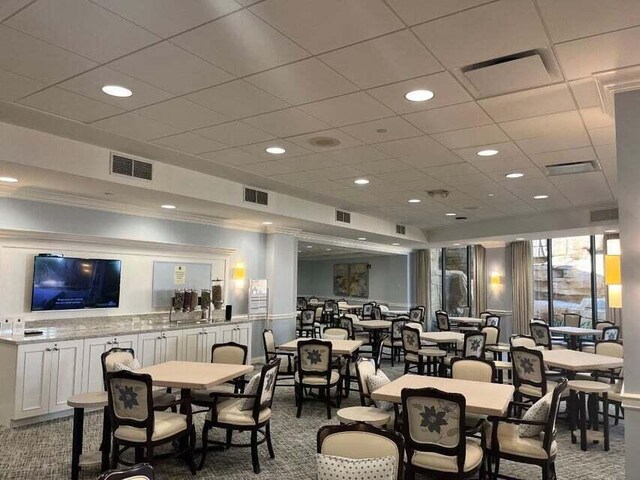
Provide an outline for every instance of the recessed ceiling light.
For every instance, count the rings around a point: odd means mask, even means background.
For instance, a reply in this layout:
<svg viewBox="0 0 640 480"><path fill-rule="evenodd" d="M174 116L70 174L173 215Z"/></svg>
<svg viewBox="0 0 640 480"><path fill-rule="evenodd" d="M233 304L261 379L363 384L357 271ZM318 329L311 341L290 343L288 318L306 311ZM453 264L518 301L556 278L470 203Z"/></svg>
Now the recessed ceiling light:
<svg viewBox="0 0 640 480"><path fill-rule="evenodd" d="M499 151L494 149L487 149L479 151L477 153L478 156L493 156L499 153Z"/></svg>
<svg viewBox="0 0 640 480"><path fill-rule="evenodd" d="M366 237L358 237L358 240L363 241L367 240L366 239Z"/></svg>
<svg viewBox="0 0 640 480"><path fill-rule="evenodd" d="M409 92L405 94L405 98L410 101L415 102L423 102L431 99L434 97L434 93L432 91L423 89L414 90Z"/></svg>
<svg viewBox="0 0 640 480"><path fill-rule="evenodd" d="M366 185L370 183L371 182L367 179L363 178L359 178L359 179L354 180L354 183L358 185Z"/></svg>
<svg viewBox="0 0 640 480"><path fill-rule="evenodd" d="M169 204L168 204L161 205L161 208L166 209L176 209L176 206L174 205Z"/></svg>
<svg viewBox="0 0 640 480"><path fill-rule="evenodd" d="M547 195L537 195L533 197L534 199L538 200L542 199L546 199L550 197Z"/></svg>
<svg viewBox="0 0 640 480"><path fill-rule="evenodd" d="M617 233L617 230L615 229L609 229L605 230L605 233Z"/></svg>
<svg viewBox="0 0 640 480"><path fill-rule="evenodd" d="M456 213L450 212L451 213L447 213L444 215L454 217L456 216Z"/></svg>
<svg viewBox="0 0 640 480"><path fill-rule="evenodd" d="M519 172L513 172L505 175L505 177L511 179L520 178L524 176L524 174Z"/></svg>
<svg viewBox="0 0 640 480"><path fill-rule="evenodd" d="M264 150L268 153L275 155L280 155L285 153L287 151L283 148L278 146L271 146L273 147L269 147Z"/></svg>
<svg viewBox="0 0 640 480"><path fill-rule="evenodd" d="M307 245L306 248L309 249L314 248L310 245Z"/></svg>
<svg viewBox="0 0 640 480"><path fill-rule="evenodd" d="M302 253L302 250L298 250L298 253Z"/></svg>
<svg viewBox="0 0 640 480"><path fill-rule="evenodd" d="M399 243L395 242L391 244L394 246L398 246L401 244Z"/></svg>
<svg viewBox="0 0 640 480"><path fill-rule="evenodd" d="M489 193L488 195L489 197L493 197L495 195L493 193Z"/></svg>
<svg viewBox="0 0 640 480"><path fill-rule="evenodd" d="M526 239L522 237L519 237L514 240L519 241L523 241Z"/></svg>
<svg viewBox="0 0 640 480"><path fill-rule="evenodd" d="M115 85L106 85L102 87L102 90L105 94L116 97L124 98L132 96L132 91L129 89L121 86Z"/></svg>
<svg viewBox="0 0 640 480"><path fill-rule="evenodd" d="M419 199L410 199L409 198L408 203L419 203L422 201Z"/></svg>
<svg viewBox="0 0 640 480"><path fill-rule="evenodd" d="M261 225L271 225L274 223L269 221L265 221L261 223L263 224Z"/></svg>
<svg viewBox="0 0 640 480"><path fill-rule="evenodd" d="M18 179L13 177L8 177L2 176L4 177L0 177L0 181L2 182L11 183L17 183L18 181Z"/></svg>
<svg viewBox="0 0 640 480"><path fill-rule="evenodd" d="M454 243L451 245L456 246L461 246L461 243Z"/></svg>
<svg viewBox="0 0 640 480"><path fill-rule="evenodd" d="M331 251L333 249L329 248L324 249L327 251Z"/></svg>

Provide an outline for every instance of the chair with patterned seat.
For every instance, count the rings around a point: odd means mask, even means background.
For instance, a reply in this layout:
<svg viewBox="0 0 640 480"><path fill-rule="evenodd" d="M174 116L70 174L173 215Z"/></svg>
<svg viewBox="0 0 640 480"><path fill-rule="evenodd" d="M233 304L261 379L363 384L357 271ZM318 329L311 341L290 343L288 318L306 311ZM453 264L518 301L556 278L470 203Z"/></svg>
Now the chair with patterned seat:
<svg viewBox="0 0 640 480"><path fill-rule="evenodd" d="M391 333L383 344L383 351L385 348L390 350L391 365L394 366L395 360L400 361L400 355L402 351L402 330L408 322L408 317L401 317L391 321Z"/></svg>
<svg viewBox="0 0 640 480"><path fill-rule="evenodd" d="M444 357L441 366L441 376L446 376L451 364L452 359L456 357L469 358L474 358L485 359L486 333L476 330L471 331L465 332L462 350L458 350L452 355L448 355Z"/></svg>
<svg viewBox="0 0 640 480"><path fill-rule="evenodd" d="M548 325L544 323L536 322L531 322L529 326L530 326L530 330L531 336L534 339L536 346L542 346L545 350L558 349L566 349L566 346L561 343L554 342Z"/></svg>
<svg viewBox="0 0 640 480"><path fill-rule="evenodd" d="M427 368L427 373L434 376L439 370L439 361L446 356L446 352L436 347L428 348L421 348L420 330L405 326L401 330L402 345L404 353L405 366L404 373L408 373L415 366L417 373L421 375L425 373L425 365Z"/></svg>
<svg viewBox="0 0 640 480"><path fill-rule="evenodd" d="M419 307L414 307L409 310L409 320L412 322L418 323L422 325L424 320L423 309Z"/></svg>
<svg viewBox="0 0 640 480"><path fill-rule="evenodd" d="M275 338L272 329L265 329L263 332L263 343L265 355L265 365L277 358L281 359L278 378L280 380L292 380L295 372L295 353L282 351L276 346ZM293 386L289 383L280 383L277 385L286 386Z"/></svg>
<svg viewBox="0 0 640 480"><path fill-rule="evenodd" d="M300 313L300 317L299 322L296 329L296 333L298 337L315 337L315 309L303 309Z"/></svg>

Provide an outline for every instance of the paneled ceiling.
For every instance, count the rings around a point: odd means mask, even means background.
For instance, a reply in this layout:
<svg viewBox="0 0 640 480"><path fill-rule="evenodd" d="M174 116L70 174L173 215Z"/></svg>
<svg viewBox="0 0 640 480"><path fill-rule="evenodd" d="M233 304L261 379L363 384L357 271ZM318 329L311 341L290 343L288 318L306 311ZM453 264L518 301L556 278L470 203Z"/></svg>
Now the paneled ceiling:
<svg viewBox="0 0 640 480"><path fill-rule="evenodd" d="M477 220L573 207L610 204L615 201L615 135L613 119L603 112L593 74L640 64L640 2L625 0L189 0L11 0L0 3L0 100L68 118L87 126L184 153L274 181L284 189L296 187L300 196L321 194L334 205L426 228L456 222L451 213ZM475 87L468 69L515 55L532 61L511 70L496 69L491 84L502 92L488 96ZM596 159L602 168L592 173L547 177L544 165ZM134 92L130 98L107 97L100 88L107 84L123 85ZM416 104L403 97L413 89L432 89L434 99ZM318 136L338 139L338 146L320 147L309 142ZM425 190L447 189L450 196L430 198ZM275 144L286 149L283 155L269 155L264 149ZM482 149L497 149L499 154L487 158L476 155ZM524 88L536 68L537 88ZM523 172L522 179L506 179L506 173ZM353 184L358 177L371 181L366 187Z"/></svg>

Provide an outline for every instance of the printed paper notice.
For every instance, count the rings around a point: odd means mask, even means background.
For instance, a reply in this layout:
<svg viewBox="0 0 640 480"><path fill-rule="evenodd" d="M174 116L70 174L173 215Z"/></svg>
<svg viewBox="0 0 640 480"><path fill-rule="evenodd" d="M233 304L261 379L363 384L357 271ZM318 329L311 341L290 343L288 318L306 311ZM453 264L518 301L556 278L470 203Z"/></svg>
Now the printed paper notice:
<svg viewBox="0 0 640 480"><path fill-rule="evenodd" d="M184 285L186 281L186 267L182 265L178 265L174 267L174 285Z"/></svg>

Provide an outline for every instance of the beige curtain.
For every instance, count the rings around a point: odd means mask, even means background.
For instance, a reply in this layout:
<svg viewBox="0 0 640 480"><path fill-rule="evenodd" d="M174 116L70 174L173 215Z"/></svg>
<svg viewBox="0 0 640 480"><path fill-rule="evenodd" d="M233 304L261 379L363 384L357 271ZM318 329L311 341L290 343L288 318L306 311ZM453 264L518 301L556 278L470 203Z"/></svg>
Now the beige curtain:
<svg viewBox="0 0 640 480"><path fill-rule="evenodd" d="M487 285L486 262L486 249L481 245L474 245L474 287L473 296L475 301L474 304L475 313L478 315L482 312L487 310Z"/></svg>
<svg viewBox="0 0 640 480"><path fill-rule="evenodd" d="M622 329L622 309L618 308L609 308L608 295L608 287L606 293L607 301L606 316L606 320L613 323L618 326ZM605 254L607 254L607 240L612 239L618 239L620 234L616 233L614 234L604 234L604 246ZM600 321L603 319L599 319Z"/></svg>
<svg viewBox="0 0 640 480"><path fill-rule="evenodd" d="M423 249L417 251L415 257L415 297L417 305L425 306L427 312L431 312L430 301L430 254L429 250Z"/></svg>
<svg viewBox="0 0 640 480"><path fill-rule="evenodd" d="M511 243L512 284L513 322L513 327L514 333L521 334L528 334L529 330L529 322L532 317L533 305L533 293L532 289L533 279L531 243L526 241Z"/></svg>

